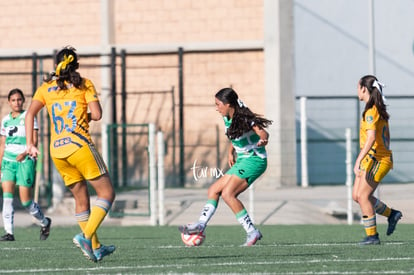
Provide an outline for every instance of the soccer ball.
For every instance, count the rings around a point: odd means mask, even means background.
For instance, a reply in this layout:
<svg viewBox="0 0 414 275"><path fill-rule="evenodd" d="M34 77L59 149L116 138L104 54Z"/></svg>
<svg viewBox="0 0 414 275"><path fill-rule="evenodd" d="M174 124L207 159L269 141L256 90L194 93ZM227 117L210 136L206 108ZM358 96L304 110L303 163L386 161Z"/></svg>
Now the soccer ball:
<svg viewBox="0 0 414 275"><path fill-rule="evenodd" d="M187 234L181 233L181 237L183 242L186 246L200 246L204 241L206 237L203 231L199 233L193 234Z"/></svg>

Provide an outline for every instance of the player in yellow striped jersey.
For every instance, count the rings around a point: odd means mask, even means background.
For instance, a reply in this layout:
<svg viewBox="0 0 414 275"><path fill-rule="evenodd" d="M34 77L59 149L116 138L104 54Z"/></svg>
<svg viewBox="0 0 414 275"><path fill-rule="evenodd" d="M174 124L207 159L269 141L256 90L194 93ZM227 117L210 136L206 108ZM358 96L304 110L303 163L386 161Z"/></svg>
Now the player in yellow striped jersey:
<svg viewBox="0 0 414 275"><path fill-rule="evenodd" d="M367 237L359 243L363 245L380 244L380 240L377 232L376 223L376 213L384 216L388 218L387 236L393 233L397 223L402 216L402 212L390 208L383 202L373 195L379 183L393 167L392 151L390 149L389 115L386 110L385 99L383 92L383 84L380 83L375 76L367 75L360 79L358 83L358 96L360 101L364 101L366 105L363 113L360 125L360 152L356 160L354 167L355 179L353 191L353 198L360 206L363 217L362 219Z"/></svg>
<svg viewBox="0 0 414 275"><path fill-rule="evenodd" d="M106 216L115 198L115 193L105 163L93 144L89 132L89 121L94 120L101 120L102 110L94 85L89 79L81 77L77 70L79 66L77 55L73 47L65 47L57 53L56 58L57 65L55 73L51 74L36 91L26 116L26 132L30 134L33 130L33 122L36 115L43 107L47 108L51 123L51 131L50 153L54 163L65 183L72 193L75 200L75 216L83 232L74 237L73 241L82 251L87 258L95 262L114 252L116 246L105 246L100 243L97 237L96 231ZM39 153L32 140L31 135L27 134L27 152L35 158ZM90 209L90 200L86 181L88 181L96 191L97 199L94 206Z"/></svg>

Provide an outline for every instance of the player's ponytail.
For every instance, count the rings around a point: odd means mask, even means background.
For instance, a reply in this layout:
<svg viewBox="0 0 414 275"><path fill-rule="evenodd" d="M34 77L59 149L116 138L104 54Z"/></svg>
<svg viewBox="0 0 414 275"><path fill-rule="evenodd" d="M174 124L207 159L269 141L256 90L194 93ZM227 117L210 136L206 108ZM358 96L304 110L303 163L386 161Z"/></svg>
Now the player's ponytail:
<svg viewBox="0 0 414 275"><path fill-rule="evenodd" d="M76 71L79 67L78 59L75 48L68 46L60 50L56 55L56 68L54 76L60 89L67 89L67 82L72 84L77 88L82 88L83 80L79 73Z"/></svg>
<svg viewBox="0 0 414 275"><path fill-rule="evenodd" d="M384 86L384 85L380 83L376 77L372 75L367 75L361 78L359 83L361 87L366 87L370 95L370 97L367 103L366 103L364 111L362 115L362 118L366 117L365 116L366 111L373 107L375 105L381 118L387 121L389 120L389 114L387 113L386 106L384 100L385 98L382 90Z"/></svg>
<svg viewBox="0 0 414 275"><path fill-rule="evenodd" d="M254 125L255 125L261 128L265 128L273 122L259 115L252 112L242 100L240 100L236 92L231 88L224 88L216 93L215 97L221 101L225 104L229 104L234 109L234 113L232 118L232 122L226 133L229 138L233 139L237 138L241 136L245 133L251 130Z"/></svg>

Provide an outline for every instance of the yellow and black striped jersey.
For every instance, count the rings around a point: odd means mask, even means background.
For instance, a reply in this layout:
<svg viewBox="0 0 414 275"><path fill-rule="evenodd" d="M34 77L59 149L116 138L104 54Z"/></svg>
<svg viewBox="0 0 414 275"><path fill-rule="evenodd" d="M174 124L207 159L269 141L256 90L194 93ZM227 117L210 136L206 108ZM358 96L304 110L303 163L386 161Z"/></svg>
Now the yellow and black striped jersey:
<svg viewBox="0 0 414 275"><path fill-rule="evenodd" d="M94 101L98 101L97 92L92 82L88 79L84 78L84 88L79 89L68 83L68 89L63 90L59 89L55 80L42 84L35 93L33 100L40 101L43 105L47 107L51 123L51 135L50 152L53 157L60 158L64 158L70 155L83 146L92 142L89 131L89 124L87 118L88 103Z"/></svg>

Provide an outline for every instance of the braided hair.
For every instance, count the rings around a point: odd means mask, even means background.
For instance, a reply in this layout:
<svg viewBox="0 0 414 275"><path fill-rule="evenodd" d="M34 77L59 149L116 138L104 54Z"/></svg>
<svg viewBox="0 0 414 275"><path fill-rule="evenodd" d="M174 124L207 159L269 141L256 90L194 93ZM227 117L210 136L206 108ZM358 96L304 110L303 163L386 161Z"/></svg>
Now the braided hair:
<svg viewBox="0 0 414 275"><path fill-rule="evenodd" d="M254 125L258 126L260 128L266 128L273 122L251 111L238 97L237 93L231 88L223 88L216 93L215 97L219 100L225 104L230 104L231 107L234 108L234 112L231 125L227 130L226 134L229 139L233 139L237 138L241 136L245 133L251 130Z"/></svg>

